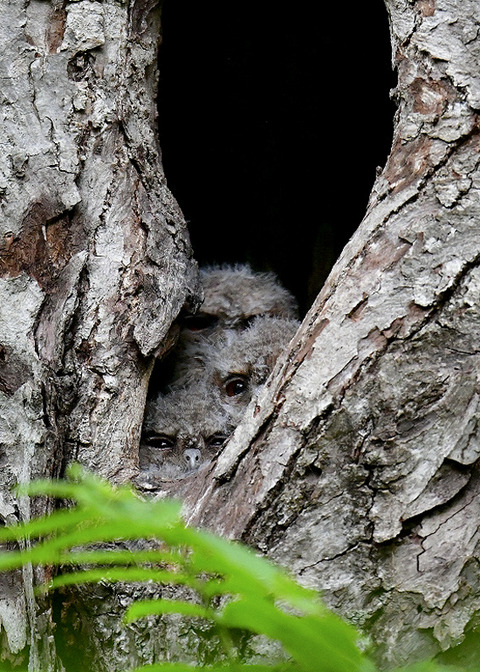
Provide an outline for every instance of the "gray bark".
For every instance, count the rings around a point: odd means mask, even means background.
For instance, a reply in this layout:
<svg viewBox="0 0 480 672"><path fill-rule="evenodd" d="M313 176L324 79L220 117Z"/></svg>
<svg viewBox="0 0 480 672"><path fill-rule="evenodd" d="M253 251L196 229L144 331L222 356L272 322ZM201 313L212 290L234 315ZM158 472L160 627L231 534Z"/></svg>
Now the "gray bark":
<svg viewBox="0 0 480 672"><path fill-rule="evenodd" d="M77 2L5 0L2 5L0 74L2 102L0 176L2 223L0 255L0 440L1 444L0 517L7 522L31 516L27 499L14 499L9 487L39 476L56 476L73 459L116 481L128 480L136 473L139 439L152 356L169 347L171 324L183 305L196 297L196 270L183 217L165 184L156 129L157 51L160 38L160 8L157 2L134 0L126 2L81 0ZM30 669L53 669L56 665L49 622L50 610L33 602L31 569L22 577L1 577L0 615L3 637L2 653L16 656L30 643ZM46 509L39 505L36 515Z"/></svg>
<svg viewBox="0 0 480 672"><path fill-rule="evenodd" d="M293 342L213 468L183 482L188 520L250 543L292 570L303 582L321 590L330 605L369 633L384 667L454 648L476 623L480 590L478 535L478 351L480 271L478 111L480 107L478 20L474 0L385 0L390 18L394 63L398 70L398 110L391 154L373 189L367 214L338 261ZM165 184L155 128L156 66L160 9L154 1L55 2L8 0L3 4L0 57L2 105L0 176L3 236L0 258L0 416L0 514L6 522L31 516L28 501L11 496L9 486L39 476L58 475L73 458L116 482L132 478L137 468L139 434L152 357L166 351L174 336L170 326L183 305L199 292L184 220ZM53 647L50 605L34 602L30 568L22 574L1 578L2 650L19 657L30 641L30 669L62 669ZM42 513L48 504L39 504L33 513Z"/></svg>

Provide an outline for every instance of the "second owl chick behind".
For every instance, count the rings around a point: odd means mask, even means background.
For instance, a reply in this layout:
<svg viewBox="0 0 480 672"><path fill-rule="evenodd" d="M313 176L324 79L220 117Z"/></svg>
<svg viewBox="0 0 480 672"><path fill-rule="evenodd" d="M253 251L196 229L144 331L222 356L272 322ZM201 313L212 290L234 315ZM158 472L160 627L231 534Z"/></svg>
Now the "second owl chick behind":
<svg viewBox="0 0 480 672"><path fill-rule="evenodd" d="M185 319L184 327L191 330L199 330L216 328L244 328L255 316L268 315L286 318L298 318L298 307L296 299L286 288L281 285L276 275L270 272L254 272L248 264L238 264L233 266L225 265L200 268L200 278L204 293L204 300L196 314Z"/></svg>

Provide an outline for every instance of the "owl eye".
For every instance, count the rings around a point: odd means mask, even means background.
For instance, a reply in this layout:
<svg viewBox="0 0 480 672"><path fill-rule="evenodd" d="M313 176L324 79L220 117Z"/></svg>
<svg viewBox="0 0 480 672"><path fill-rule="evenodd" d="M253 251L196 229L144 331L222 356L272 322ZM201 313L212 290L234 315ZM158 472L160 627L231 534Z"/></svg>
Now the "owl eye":
<svg viewBox="0 0 480 672"><path fill-rule="evenodd" d="M247 378L243 376L237 374L230 377L225 381L224 385L224 389L228 397L232 397L237 396L241 394L247 390L248 386Z"/></svg>
<svg viewBox="0 0 480 672"><path fill-rule="evenodd" d="M166 450L174 447L175 443L175 438L165 435L151 434L145 437L145 442L149 445L160 450Z"/></svg>
<svg viewBox="0 0 480 672"><path fill-rule="evenodd" d="M207 438L207 443L208 447L213 448L221 448L225 444L229 437L228 435L218 433L211 436Z"/></svg>

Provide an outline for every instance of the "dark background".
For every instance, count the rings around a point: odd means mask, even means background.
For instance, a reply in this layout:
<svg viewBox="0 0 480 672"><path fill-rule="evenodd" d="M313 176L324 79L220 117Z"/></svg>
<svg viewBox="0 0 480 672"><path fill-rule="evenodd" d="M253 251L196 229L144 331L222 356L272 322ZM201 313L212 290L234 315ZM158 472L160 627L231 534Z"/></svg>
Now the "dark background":
<svg viewBox="0 0 480 672"><path fill-rule="evenodd" d="M362 219L375 177L375 167L384 165L391 145L394 108L388 96L394 85L386 8L381 0L322 3L297 2L289 5L263 0L241 2L185 0L163 0L163 42L160 52L159 124L164 166L168 184L188 220L195 256L201 264L248 261L256 270L273 270L300 301L302 313L308 308L338 255Z"/></svg>

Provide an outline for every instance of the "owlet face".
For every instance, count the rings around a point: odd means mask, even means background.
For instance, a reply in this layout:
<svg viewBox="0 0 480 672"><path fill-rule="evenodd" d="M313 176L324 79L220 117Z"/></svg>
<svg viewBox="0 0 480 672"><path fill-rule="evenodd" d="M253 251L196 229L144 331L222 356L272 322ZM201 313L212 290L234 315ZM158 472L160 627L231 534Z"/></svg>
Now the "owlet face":
<svg viewBox="0 0 480 672"><path fill-rule="evenodd" d="M162 479L176 479L188 476L209 463L226 442L234 428L218 400L210 391L200 385L179 389L148 401L139 456L141 470Z"/></svg>
<svg viewBox="0 0 480 672"><path fill-rule="evenodd" d="M225 331L223 340L218 342L217 346L211 357L210 365L212 385L217 388L220 399L228 413L238 422L241 418L245 408L272 371L278 357L287 347L299 326L299 321L268 316L256 318L248 328L238 333Z"/></svg>

